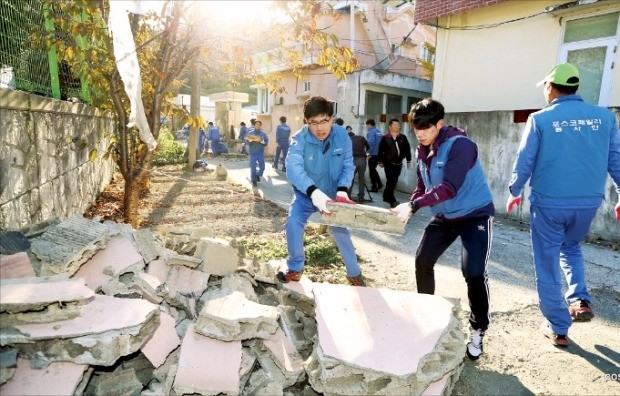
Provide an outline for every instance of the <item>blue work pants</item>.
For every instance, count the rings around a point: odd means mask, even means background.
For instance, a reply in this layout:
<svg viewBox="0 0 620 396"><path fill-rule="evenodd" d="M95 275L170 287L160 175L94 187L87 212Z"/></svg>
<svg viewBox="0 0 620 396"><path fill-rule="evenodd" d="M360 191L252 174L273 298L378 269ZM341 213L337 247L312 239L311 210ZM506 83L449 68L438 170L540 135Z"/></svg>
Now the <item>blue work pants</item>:
<svg viewBox="0 0 620 396"><path fill-rule="evenodd" d="M263 176L263 174L265 167L265 159L263 153L250 153L250 162L251 178L251 182L257 182L259 177ZM257 168L258 165L258 170Z"/></svg>
<svg viewBox="0 0 620 396"><path fill-rule="evenodd" d="M276 169L278 168L279 159L281 154L282 154L282 159L283 167L286 168L285 162L287 155L289 147L289 143L288 141L286 142L281 142L276 145L275 157L274 158L273 168Z"/></svg>
<svg viewBox="0 0 620 396"><path fill-rule="evenodd" d="M572 322L566 303L570 304L580 299L591 301L591 297L587 289L585 273L585 264L580 244L587 234L598 208L575 209L542 207L531 204L530 228L537 288L540 308L542 313L549 323L553 332L566 335ZM568 286L568 290L563 297L560 270L563 271Z"/></svg>
<svg viewBox="0 0 620 396"><path fill-rule="evenodd" d="M314 212L318 210L313 204L311 199L305 194L298 191L294 191L294 196L289 211L285 227L288 252L287 266L291 270L299 272L303 269L305 261L305 255L303 243L303 236L308 219ZM358 263L348 228L329 226L336 243L345 263L346 271L347 276L355 277L361 274L361 270Z"/></svg>

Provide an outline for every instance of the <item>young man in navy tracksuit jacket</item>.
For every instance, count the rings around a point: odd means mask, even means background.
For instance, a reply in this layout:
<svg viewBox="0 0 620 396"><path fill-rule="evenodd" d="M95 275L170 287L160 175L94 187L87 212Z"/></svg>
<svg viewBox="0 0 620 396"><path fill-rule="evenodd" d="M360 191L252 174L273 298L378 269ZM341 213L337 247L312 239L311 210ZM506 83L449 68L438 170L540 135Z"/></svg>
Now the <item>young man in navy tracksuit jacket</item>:
<svg viewBox="0 0 620 396"><path fill-rule="evenodd" d="M409 202L398 205L393 211L405 222L422 207L429 207L434 216L426 227L416 253L415 261L417 289L419 293L435 294L434 265L446 249L460 236L462 244L461 269L467 284L470 309L471 340L466 344L466 355L473 360L477 359L483 354L483 338L489 323L489 298L487 265L492 239L492 219L495 212L490 189L485 179L475 143L468 138L465 131L444 124L444 106L439 101L428 98L412 106L409 119L419 142L417 150L417 166L418 184Z"/></svg>

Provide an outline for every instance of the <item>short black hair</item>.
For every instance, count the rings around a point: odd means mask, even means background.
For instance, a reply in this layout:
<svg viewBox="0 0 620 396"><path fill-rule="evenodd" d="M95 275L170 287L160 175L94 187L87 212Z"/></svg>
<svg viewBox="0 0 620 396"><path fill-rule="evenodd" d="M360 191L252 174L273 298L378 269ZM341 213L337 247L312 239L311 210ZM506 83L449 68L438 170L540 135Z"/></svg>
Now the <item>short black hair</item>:
<svg viewBox="0 0 620 396"><path fill-rule="evenodd" d="M352 127L349 125L348 125L344 128L347 130L350 128L352 131Z"/></svg>
<svg viewBox="0 0 620 396"><path fill-rule="evenodd" d="M253 125L257 124L255 123L260 123L262 127L262 121L258 120L255 120Z"/></svg>
<svg viewBox="0 0 620 396"><path fill-rule="evenodd" d="M396 118L392 118L391 120L390 118L388 125L392 125L394 122L398 122L400 125L400 120L399 120Z"/></svg>
<svg viewBox="0 0 620 396"><path fill-rule="evenodd" d="M251 118L250 120L250 124L253 125L254 125L254 124L256 120L255 118Z"/></svg>
<svg viewBox="0 0 620 396"><path fill-rule="evenodd" d="M412 127L416 129L427 129L432 126L437 124L445 115L445 110L443 105L438 101L431 98L427 98L412 105L409 115L409 121Z"/></svg>
<svg viewBox="0 0 620 396"><path fill-rule="evenodd" d="M214 125L213 122L210 122L207 124L213 126Z"/></svg>
<svg viewBox="0 0 620 396"><path fill-rule="evenodd" d="M303 112L305 120L307 120L313 117L323 114L327 115L329 117L333 116L334 109L333 102L326 98L322 96L315 96L308 99L304 104L303 108Z"/></svg>
<svg viewBox="0 0 620 396"><path fill-rule="evenodd" d="M374 126L376 125L374 119L368 119L365 124L368 125Z"/></svg>
<svg viewBox="0 0 620 396"><path fill-rule="evenodd" d="M246 126L245 122L241 122L240 125L242 126Z"/></svg>
<svg viewBox="0 0 620 396"><path fill-rule="evenodd" d="M341 118L336 118L335 121L336 124L340 126L343 126L344 124L344 120Z"/></svg>
<svg viewBox="0 0 620 396"><path fill-rule="evenodd" d="M279 119L279 120L281 123L285 123L287 120L288 119L284 116L281 116Z"/></svg>
<svg viewBox="0 0 620 396"><path fill-rule="evenodd" d="M579 85L573 86L569 86L557 84L550 82L548 83L560 93L566 95L574 94L578 91Z"/></svg>

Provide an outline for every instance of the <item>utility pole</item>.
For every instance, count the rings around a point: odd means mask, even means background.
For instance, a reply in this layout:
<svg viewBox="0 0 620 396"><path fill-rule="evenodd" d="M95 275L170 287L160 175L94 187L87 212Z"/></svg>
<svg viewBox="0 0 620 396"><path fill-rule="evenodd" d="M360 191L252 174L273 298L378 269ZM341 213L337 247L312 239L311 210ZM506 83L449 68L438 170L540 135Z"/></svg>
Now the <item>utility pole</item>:
<svg viewBox="0 0 620 396"><path fill-rule="evenodd" d="M200 115L200 92L201 88L200 75L200 65L199 60L195 59L193 63L191 71L191 92L190 115L195 121ZM188 146L188 169L192 169L195 162L199 156L198 149L199 151L198 142L198 127L195 125L190 125L190 132Z"/></svg>

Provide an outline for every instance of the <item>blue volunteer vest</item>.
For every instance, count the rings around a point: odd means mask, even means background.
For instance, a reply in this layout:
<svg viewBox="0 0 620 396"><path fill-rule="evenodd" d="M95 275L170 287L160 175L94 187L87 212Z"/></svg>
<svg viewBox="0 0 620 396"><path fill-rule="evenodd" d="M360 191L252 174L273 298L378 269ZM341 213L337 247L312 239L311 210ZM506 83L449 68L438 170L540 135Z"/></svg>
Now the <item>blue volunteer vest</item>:
<svg viewBox="0 0 620 396"><path fill-rule="evenodd" d="M468 171L464 182L454 198L439 203L430 207L431 210L434 215L442 215L448 218L455 218L462 217L476 210L485 206L492 202L492 195L488 185L485 180L481 164L478 157L474 166ZM444 169L451 148L456 139L468 137L462 136L454 136L439 146L438 150L435 156L431 161L430 174L426 165L423 160L418 160L418 164L427 192L433 187L439 185L443 181Z"/></svg>

